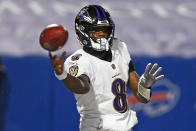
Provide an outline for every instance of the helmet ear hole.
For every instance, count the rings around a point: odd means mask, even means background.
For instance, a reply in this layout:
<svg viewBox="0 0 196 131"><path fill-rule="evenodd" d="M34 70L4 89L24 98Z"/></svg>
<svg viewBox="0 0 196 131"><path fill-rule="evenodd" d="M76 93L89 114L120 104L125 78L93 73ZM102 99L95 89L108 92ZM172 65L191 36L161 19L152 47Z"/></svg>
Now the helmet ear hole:
<svg viewBox="0 0 196 131"><path fill-rule="evenodd" d="M85 40L83 40L83 44L86 45L89 43Z"/></svg>
<svg viewBox="0 0 196 131"><path fill-rule="evenodd" d="M80 24L79 29L82 31L86 30L85 29L85 27L81 25Z"/></svg>

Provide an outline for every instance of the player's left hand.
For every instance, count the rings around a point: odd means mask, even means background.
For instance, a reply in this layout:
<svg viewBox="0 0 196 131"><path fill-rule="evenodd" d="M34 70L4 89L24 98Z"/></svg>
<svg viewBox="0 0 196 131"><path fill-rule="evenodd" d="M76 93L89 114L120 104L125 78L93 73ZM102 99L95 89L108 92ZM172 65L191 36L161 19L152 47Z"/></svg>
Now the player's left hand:
<svg viewBox="0 0 196 131"><path fill-rule="evenodd" d="M145 99L147 99L144 101L146 101L145 103L149 102L151 97L151 86L157 81L165 77L163 76L165 75L159 75L160 71L161 73L162 67L159 67L157 70L158 64L156 63L154 64L150 70L150 68L152 64L150 62L146 67L144 74L140 77L138 84L138 96L143 96L140 98Z"/></svg>
<svg viewBox="0 0 196 131"><path fill-rule="evenodd" d="M150 70L150 68L152 64L150 62L146 67L144 74L140 77L139 84L146 88L149 88L157 81L164 78L164 75L159 75L162 69L162 67L159 67L157 70L158 64L156 63L154 64Z"/></svg>

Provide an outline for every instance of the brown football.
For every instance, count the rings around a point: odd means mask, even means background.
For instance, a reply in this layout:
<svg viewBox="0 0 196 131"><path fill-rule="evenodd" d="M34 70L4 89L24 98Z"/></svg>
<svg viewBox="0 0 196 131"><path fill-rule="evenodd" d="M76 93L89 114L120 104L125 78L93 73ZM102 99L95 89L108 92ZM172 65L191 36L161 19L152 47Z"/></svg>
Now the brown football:
<svg viewBox="0 0 196 131"><path fill-rule="evenodd" d="M56 24L52 24L50 25L49 25L42 31L40 35L40 39L39 39L41 47L42 47L47 50L50 51L55 51L63 47L67 41L68 37L68 33L67 29L65 29L62 25Z"/></svg>

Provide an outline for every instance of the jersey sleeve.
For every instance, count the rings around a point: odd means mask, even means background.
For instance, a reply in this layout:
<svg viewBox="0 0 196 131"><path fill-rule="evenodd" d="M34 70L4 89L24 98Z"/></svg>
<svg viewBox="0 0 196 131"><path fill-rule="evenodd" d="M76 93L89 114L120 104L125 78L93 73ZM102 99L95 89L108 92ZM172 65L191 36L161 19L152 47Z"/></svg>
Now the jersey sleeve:
<svg viewBox="0 0 196 131"><path fill-rule="evenodd" d="M134 65L129 52L127 46L124 42L122 42L124 53L123 52L126 63L129 65L129 72L135 71Z"/></svg>
<svg viewBox="0 0 196 131"><path fill-rule="evenodd" d="M85 54L80 53L76 53L67 58L65 62L64 63L64 69L71 75L77 77L83 74L89 77L90 78L91 78L92 74L91 68L87 58L83 55Z"/></svg>
<svg viewBox="0 0 196 131"><path fill-rule="evenodd" d="M126 43L120 40L118 40L117 38L115 39L117 43L116 43L118 46L119 51L122 57L122 60L127 66L128 64L129 72L131 72L135 70L134 67L130 54L128 49Z"/></svg>
<svg viewBox="0 0 196 131"><path fill-rule="evenodd" d="M131 61L131 57L126 44L123 42L122 41L123 51L125 53L123 53L126 61L129 63Z"/></svg>
<svg viewBox="0 0 196 131"><path fill-rule="evenodd" d="M127 63L125 64L129 64L129 63L131 60L130 54L127 47L126 43L118 39L116 39L118 44L117 43L119 51L121 54L123 58L123 60Z"/></svg>

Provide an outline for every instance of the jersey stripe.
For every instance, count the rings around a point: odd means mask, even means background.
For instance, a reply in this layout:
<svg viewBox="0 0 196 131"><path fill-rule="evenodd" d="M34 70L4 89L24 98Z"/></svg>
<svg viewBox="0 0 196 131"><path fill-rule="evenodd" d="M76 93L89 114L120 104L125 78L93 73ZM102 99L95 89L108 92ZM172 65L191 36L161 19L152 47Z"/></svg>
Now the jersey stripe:
<svg viewBox="0 0 196 131"><path fill-rule="evenodd" d="M98 16L98 20L101 21L101 16L97 8L95 7L97 6L93 6L96 11Z"/></svg>
<svg viewBox="0 0 196 131"><path fill-rule="evenodd" d="M98 7L101 9L101 10L104 16L104 20L107 20L107 16L106 16L105 12L101 6Z"/></svg>

